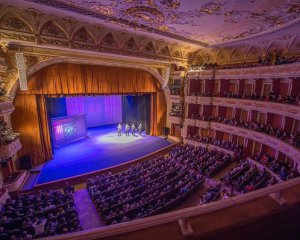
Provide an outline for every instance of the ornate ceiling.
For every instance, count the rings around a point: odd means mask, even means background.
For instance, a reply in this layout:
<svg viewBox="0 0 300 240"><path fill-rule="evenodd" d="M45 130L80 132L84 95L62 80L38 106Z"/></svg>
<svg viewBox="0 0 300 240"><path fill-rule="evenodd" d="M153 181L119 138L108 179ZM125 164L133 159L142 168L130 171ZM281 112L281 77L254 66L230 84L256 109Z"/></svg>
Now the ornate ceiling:
<svg viewBox="0 0 300 240"><path fill-rule="evenodd" d="M300 22L300 0L189 0L50 0L26 0L26 1L65 10L74 14L88 16L96 19L103 23L104 22L117 25L134 30L141 30L150 33L154 33L166 37L199 45L217 45L235 40L239 40L247 37L259 35L266 32L275 31L293 23L296 24Z"/></svg>
<svg viewBox="0 0 300 240"><path fill-rule="evenodd" d="M217 0L213 1L203 0L101 0L1 0L0 7L0 90L4 85L8 92L13 92L18 76L14 55L16 51L23 51L26 59L26 67L32 68L39 64L55 59L59 56L63 58L72 58L72 62L79 57L86 59L113 59L118 63L128 62L145 66L160 72L167 66L174 64L180 65L195 64L237 64L247 62L255 62L260 58L279 50L287 58L300 57L300 0Z"/></svg>

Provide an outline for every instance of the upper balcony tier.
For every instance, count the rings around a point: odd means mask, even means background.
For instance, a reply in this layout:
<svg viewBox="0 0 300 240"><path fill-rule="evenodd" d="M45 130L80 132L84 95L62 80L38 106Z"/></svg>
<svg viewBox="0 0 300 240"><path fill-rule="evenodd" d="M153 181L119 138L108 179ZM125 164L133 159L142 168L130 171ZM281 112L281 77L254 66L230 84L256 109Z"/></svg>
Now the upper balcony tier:
<svg viewBox="0 0 300 240"><path fill-rule="evenodd" d="M22 146L19 138L18 138L6 145L2 145L0 148L0 160L3 159L7 159L11 157L17 153L21 148Z"/></svg>
<svg viewBox="0 0 300 240"><path fill-rule="evenodd" d="M181 118L179 117L173 116L169 116L169 121L172 123L177 124L181 124Z"/></svg>
<svg viewBox="0 0 300 240"><path fill-rule="evenodd" d="M190 71L188 74L188 78L193 79L250 79L271 78L275 78L300 77L300 63L298 62L296 63L287 64L281 65L270 66L252 67L248 68L228 69L205 70L201 71Z"/></svg>
<svg viewBox="0 0 300 240"><path fill-rule="evenodd" d="M172 78L175 79L182 79L184 76L185 72L183 71L174 71L171 75Z"/></svg>
<svg viewBox="0 0 300 240"><path fill-rule="evenodd" d="M170 95L170 98L171 102L178 102L179 103L181 99L180 95Z"/></svg>
<svg viewBox="0 0 300 240"><path fill-rule="evenodd" d="M186 102L189 103L208 105L221 106L236 108L240 108L248 110L264 111L267 112L281 115L290 117L300 121L300 105L294 105L282 103L266 101L262 101L247 99L228 98L216 97L191 96L186 96Z"/></svg>
<svg viewBox="0 0 300 240"><path fill-rule="evenodd" d="M221 123L217 122L204 121L195 119L185 119L185 124L192 126L195 126L203 128L209 128L215 130L232 134L239 136L256 141L271 147L278 150L295 161L300 162L300 149L293 146L288 143L277 138L267 134L253 130ZM182 136L185 138L186 136Z"/></svg>

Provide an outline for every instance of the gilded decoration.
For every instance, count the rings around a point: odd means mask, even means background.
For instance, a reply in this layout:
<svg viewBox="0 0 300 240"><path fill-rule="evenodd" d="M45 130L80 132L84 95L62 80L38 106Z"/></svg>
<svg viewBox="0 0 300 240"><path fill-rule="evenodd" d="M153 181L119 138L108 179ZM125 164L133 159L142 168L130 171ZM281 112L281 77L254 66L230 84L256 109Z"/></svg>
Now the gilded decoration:
<svg viewBox="0 0 300 240"><path fill-rule="evenodd" d="M21 10L17 8L13 7L0 6L0 34L1 42L6 41L18 40L30 42L41 45L50 45L68 48L81 49L91 51L130 55L157 59L187 61L188 53L197 49L184 45L180 45L162 40L149 39L149 37L136 35L125 31L118 31L111 29L99 24L91 24L80 22L75 19L68 17L59 17L45 14L35 9L27 9ZM165 50L161 51L162 47L169 46L168 49L174 49L174 51ZM153 13L160 15L155 10ZM179 52L184 54L177 54Z"/></svg>
<svg viewBox="0 0 300 240"><path fill-rule="evenodd" d="M25 0L65 10L74 13L89 16L96 18L103 22L107 22L114 23L126 28L139 29L152 33L156 33L160 35L201 45L205 43L212 44L216 44L236 40L274 30L299 19L300 0L280 0L276 1L270 0L252 0L248 1L240 0L230 1L222 0L218 1L206 0L197 1L191 0L148 0L144 1L136 0L129 0L125 1L117 0L54 0L50 1L38 0Z"/></svg>

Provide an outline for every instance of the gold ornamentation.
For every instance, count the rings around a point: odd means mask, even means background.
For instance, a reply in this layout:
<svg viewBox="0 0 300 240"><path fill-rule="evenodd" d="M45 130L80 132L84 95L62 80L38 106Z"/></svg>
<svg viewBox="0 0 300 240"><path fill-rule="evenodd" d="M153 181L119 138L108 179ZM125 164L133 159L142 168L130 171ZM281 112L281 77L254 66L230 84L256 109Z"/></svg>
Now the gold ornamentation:
<svg viewBox="0 0 300 240"><path fill-rule="evenodd" d="M124 11L124 15L138 21L140 20L149 24L158 24L163 22L164 20L164 16L160 11L155 8L146 7L142 6L135 6L137 7L128 8L128 9Z"/></svg>

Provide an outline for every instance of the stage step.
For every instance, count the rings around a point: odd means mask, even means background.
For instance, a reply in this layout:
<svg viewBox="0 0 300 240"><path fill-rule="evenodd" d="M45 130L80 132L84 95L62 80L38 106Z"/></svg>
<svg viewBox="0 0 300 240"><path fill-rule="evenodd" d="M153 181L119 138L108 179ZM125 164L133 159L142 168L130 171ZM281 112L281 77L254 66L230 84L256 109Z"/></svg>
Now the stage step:
<svg viewBox="0 0 300 240"><path fill-rule="evenodd" d="M86 189L81 189L83 190L79 190L74 193L74 200L76 209L78 213L79 219L84 231L85 230L95 228L97 227L104 226L104 224L101 220L99 215Z"/></svg>
<svg viewBox="0 0 300 240"><path fill-rule="evenodd" d="M33 189L38 178L40 173L39 171L33 171L35 172L30 172L28 178L27 178L25 183L23 185L21 191L25 191L28 190Z"/></svg>

